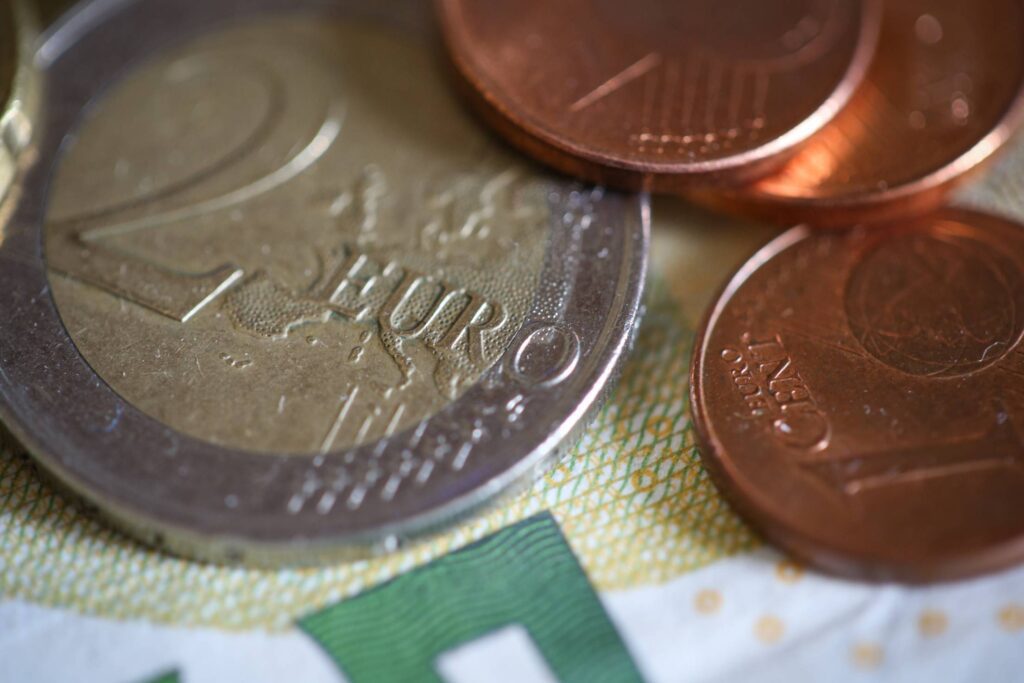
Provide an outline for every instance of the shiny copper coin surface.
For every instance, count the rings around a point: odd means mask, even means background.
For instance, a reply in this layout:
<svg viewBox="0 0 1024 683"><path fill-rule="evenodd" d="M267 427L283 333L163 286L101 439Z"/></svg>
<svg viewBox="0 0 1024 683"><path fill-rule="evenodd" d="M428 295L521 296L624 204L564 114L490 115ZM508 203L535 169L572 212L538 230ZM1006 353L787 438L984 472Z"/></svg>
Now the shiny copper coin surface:
<svg viewBox="0 0 1024 683"><path fill-rule="evenodd" d="M1024 226L969 210L949 210L890 228L835 232L796 228L775 239L737 272L713 307L695 348L690 398L704 463L725 495L750 522L778 545L824 570L862 579L920 582L951 579L986 572L1024 560L1024 347Z"/></svg>
<svg viewBox="0 0 1024 683"><path fill-rule="evenodd" d="M439 11L450 51L472 97L490 123L521 149L570 174L634 189L673 189L695 181L737 182L765 175L835 115L865 74L877 35L878 14L876 1L830 0L735 0L725 3L714 0L559 0L438 0Z"/></svg>
<svg viewBox="0 0 1024 683"><path fill-rule="evenodd" d="M715 198L717 203L783 218L844 225L863 220L885 220L938 207L956 181L988 159L1016 129L1024 114L1024 3L1020 0L990 0L966 3L959 0L892 0L886 3L877 55L866 80L836 119L804 147L780 172L732 196Z"/></svg>

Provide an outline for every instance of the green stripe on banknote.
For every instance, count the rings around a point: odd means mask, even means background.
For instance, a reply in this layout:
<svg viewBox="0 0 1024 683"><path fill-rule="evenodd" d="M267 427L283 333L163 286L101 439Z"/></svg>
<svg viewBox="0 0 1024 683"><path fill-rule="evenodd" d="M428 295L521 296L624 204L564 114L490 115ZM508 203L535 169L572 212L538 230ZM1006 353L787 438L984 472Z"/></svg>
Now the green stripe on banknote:
<svg viewBox="0 0 1024 683"><path fill-rule="evenodd" d="M525 629L552 672L563 682L638 681L642 680L626 648L553 518L547 512L530 518L358 596L305 617L297 623L326 649L352 683L379 681L442 681L434 665L441 654L505 627L517 625Z"/></svg>

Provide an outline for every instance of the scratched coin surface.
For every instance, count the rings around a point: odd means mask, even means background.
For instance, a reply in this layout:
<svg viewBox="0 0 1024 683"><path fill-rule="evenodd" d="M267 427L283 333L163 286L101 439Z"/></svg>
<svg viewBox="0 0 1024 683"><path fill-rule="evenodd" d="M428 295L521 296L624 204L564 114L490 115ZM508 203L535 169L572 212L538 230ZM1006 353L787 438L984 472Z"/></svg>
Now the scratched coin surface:
<svg viewBox="0 0 1024 683"><path fill-rule="evenodd" d="M847 107L778 172L743 190L710 199L727 208L743 208L784 218L843 225L858 221L888 219L938 207L952 187L1000 148L1024 118L1024 3L1018 0L965 3L954 0L906 0L886 3L877 55L863 85L857 91Z"/></svg>
<svg viewBox="0 0 1024 683"><path fill-rule="evenodd" d="M0 202L4 198L15 178L19 156L30 142L33 125L38 114L39 94L39 81L31 59L31 48L37 32L37 22L30 6L26 0L9 0L0 6Z"/></svg>
<svg viewBox="0 0 1024 683"><path fill-rule="evenodd" d="M696 181L735 182L764 175L834 116L865 73L877 35L878 3L841 0L786 0L781 2L641 0L637 2L570 0L554 3L537 0L441 0L437 3L450 51L474 101L487 119L515 144L567 173L633 188L670 190Z"/></svg>
<svg viewBox="0 0 1024 683"><path fill-rule="evenodd" d="M49 470L131 531L174 551L217 560L302 564L386 550L466 514L534 474L597 405L624 354L636 322L646 263L647 224L643 200L549 176L493 141L449 92L423 3L259 0L239 16L233 2L155 0L80 8L41 48L52 112L40 143L40 162L29 177L0 254L18 265L1 276L10 286L0 305L18 331L3 355L4 417ZM43 254L31 246L42 230Z"/></svg>
<svg viewBox="0 0 1024 683"><path fill-rule="evenodd" d="M99 376L128 401L176 430L229 447L271 452L317 453L373 441L418 423L464 393L505 352L538 291L551 217L547 179L492 145L465 122L419 46L355 25L319 29L311 23L282 21L221 31L182 45L136 70L99 103L79 129L55 176L44 238L57 308L73 342ZM411 123L395 113L414 96L427 113ZM379 60L368 87L348 65Z"/></svg>
<svg viewBox="0 0 1024 683"><path fill-rule="evenodd" d="M825 570L856 578L918 582L951 579L999 569L1024 560L1024 393L1019 387L1024 368L1024 227L1005 219L964 209L947 209L928 217L891 226L831 234L798 227L775 239L738 271L712 309L695 351L691 397L704 462L725 495L765 535L785 549Z"/></svg>

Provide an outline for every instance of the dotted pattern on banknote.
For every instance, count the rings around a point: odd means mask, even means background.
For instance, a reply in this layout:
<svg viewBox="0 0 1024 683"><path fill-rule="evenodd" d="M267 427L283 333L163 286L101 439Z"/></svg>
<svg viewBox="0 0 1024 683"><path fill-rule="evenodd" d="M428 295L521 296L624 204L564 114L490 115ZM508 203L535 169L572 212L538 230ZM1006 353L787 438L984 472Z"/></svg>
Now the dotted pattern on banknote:
<svg viewBox="0 0 1024 683"><path fill-rule="evenodd" d="M544 510L552 512L597 590L614 590L665 582L715 560L753 548L759 542L718 495L699 462L688 416L687 381L693 330L663 284L655 281L648 295L648 311L633 354L607 406L566 458L527 492L441 536L391 556L324 568L272 571L202 565L151 551L84 513L77 503L54 491L17 447L7 446L0 451L0 595L112 618L142 618L185 626L202 625L226 628L287 628L295 618L361 591Z"/></svg>

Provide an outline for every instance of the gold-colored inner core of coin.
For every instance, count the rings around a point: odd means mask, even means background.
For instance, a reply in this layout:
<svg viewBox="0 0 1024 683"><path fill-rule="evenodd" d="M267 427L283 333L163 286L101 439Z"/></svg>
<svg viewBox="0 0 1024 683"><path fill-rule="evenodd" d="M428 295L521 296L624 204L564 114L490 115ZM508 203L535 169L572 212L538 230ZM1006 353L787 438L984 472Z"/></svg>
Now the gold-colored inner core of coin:
<svg viewBox="0 0 1024 683"><path fill-rule="evenodd" d="M521 325L537 289L549 230L548 183L533 170L491 141L455 102L431 53L413 38L393 35L378 27L280 18L226 29L197 39L143 66L113 88L81 127L57 172L44 239L55 300L71 338L93 369L131 404L178 431L225 446L267 452L318 453L376 440L431 416L465 391L499 358ZM102 428L117 429L116 416Z"/></svg>

